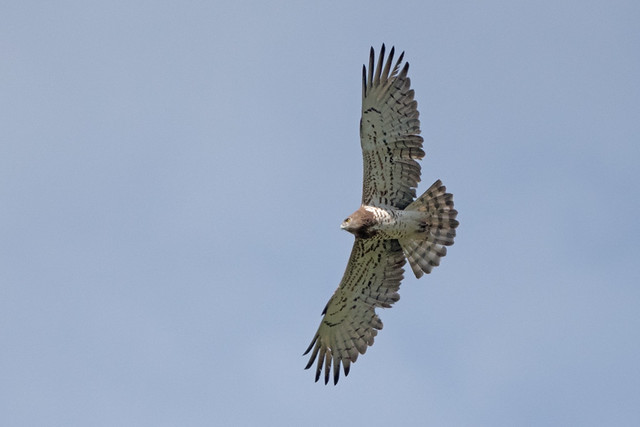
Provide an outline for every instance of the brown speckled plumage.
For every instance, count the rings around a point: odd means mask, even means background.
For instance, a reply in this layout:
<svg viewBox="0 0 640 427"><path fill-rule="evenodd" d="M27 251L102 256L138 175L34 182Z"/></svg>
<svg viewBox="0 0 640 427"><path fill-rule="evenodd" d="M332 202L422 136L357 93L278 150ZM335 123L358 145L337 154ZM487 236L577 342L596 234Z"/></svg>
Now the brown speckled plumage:
<svg viewBox="0 0 640 427"><path fill-rule="evenodd" d="M373 344L374 338L383 325L374 309L378 307L388 308L399 299L398 291L404 272L403 266L408 260L414 274L418 278L432 270L446 254L446 247L453 244L458 224L452 196L438 179L420 198L415 198L421 170L417 161L424 157L417 104L407 76L409 66L408 62L400 69L404 53L393 64L394 48L385 61L385 47L383 43L374 71L374 49L370 53L369 67L363 67L363 99L360 129L363 158L363 192L361 206L343 222L342 228L356 237L346 270L339 286L323 310L323 320L305 354L312 352L305 370L316 364L315 378L318 382L324 370L324 382L328 384L333 364L333 383L337 384L342 366L345 377L349 373L351 364Z"/></svg>

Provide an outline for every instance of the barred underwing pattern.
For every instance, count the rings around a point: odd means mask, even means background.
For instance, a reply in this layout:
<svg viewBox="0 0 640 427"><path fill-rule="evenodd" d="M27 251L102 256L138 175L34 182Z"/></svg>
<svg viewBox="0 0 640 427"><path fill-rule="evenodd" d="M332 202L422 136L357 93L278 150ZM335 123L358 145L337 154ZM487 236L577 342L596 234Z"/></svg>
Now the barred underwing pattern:
<svg viewBox="0 0 640 427"><path fill-rule="evenodd" d="M347 376L352 363L372 345L377 332L384 326L375 311L377 307L388 308L399 299L398 291L404 272L403 265L408 261L413 272L417 278L431 271L446 254L446 247L453 244L458 222L452 194L446 192L445 186L438 180L419 198L415 198L421 170L417 161L424 157L417 104L407 75L409 67L408 62L401 68L404 53L393 63L394 47L385 61L385 47L383 43L374 71L375 53L371 47L369 67L363 66L362 115L360 125L361 145L363 156L363 190L361 206L343 222L342 228L357 236L342 280L322 312L324 316L314 338L304 354L312 353L305 370L315 365L315 381L319 380L323 374L325 385L329 382L333 367L333 382L337 385L341 369Z"/></svg>

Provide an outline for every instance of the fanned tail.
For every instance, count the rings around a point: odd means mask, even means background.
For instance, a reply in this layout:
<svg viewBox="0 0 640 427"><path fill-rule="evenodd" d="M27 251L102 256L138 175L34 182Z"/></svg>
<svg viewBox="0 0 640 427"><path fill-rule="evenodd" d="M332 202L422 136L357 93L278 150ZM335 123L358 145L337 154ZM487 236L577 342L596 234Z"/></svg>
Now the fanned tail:
<svg viewBox="0 0 640 427"><path fill-rule="evenodd" d="M454 208L453 195L446 192L446 187L438 179L426 192L404 209L408 211L416 211L425 213L424 222L420 225L424 227L424 233L417 234L415 239L400 240L400 244L409 263L416 277L420 278L424 273L430 273L434 266L438 266L441 258L445 256L447 251L446 246L453 245L457 227L460 223L456 220L457 212Z"/></svg>

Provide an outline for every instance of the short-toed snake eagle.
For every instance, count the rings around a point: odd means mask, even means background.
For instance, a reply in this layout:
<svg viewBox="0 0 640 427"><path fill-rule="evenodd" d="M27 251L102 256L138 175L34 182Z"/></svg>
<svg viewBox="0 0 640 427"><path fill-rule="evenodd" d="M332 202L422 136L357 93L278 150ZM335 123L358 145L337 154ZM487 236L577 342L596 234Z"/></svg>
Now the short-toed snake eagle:
<svg viewBox="0 0 640 427"><path fill-rule="evenodd" d="M417 161L424 157L417 104L407 76L409 66L408 62L401 68L404 52L393 65L394 47L385 61L385 47L383 43L374 71L374 51L371 47L368 69L363 65L362 110L360 132L364 171L361 207L342 222L341 228L355 235L355 242L343 277L337 289L326 305L320 326L305 354L312 352L306 369L310 368L317 359L315 381L319 379L324 367L324 382L328 384L332 364L334 385L338 382L341 364L346 377L349 372L351 364L373 344L374 338L383 325L374 309L378 307L389 307L399 299L398 291L407 259L416 278L431 271L446 254L446 247L453 244L458 224L452 196L438 179L423 195L416 199L416 188L420 178L421 168Z"/></svg>

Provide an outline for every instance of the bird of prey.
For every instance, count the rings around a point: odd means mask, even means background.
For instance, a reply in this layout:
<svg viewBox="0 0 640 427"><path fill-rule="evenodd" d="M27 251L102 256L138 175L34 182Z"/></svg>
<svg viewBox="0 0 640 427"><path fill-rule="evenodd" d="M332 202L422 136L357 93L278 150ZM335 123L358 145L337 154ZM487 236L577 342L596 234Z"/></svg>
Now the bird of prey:
<svg viewBox="0 0 640 427"><path fill-rule="evenodd" d="M333 364L333 383L338 384L341 364L345 375L349 374L351 364L373 344L374 338L383 325L375 311L377 307L388 308L399 299L398 290L403 276L406 259L417 278L431 271L446 254L446 247L453 244L458 224L452 196L439 179L417 199L416 188L420 178L421 168L417 161L424 157L417 105L408 75L409 63L400 68L405 52L393 63L394 47L385 60L385 47L383 43L374 71L375 53L371 47L368 68L363 65L362 108L360 134L363 159L363 189L361 206L342 223L341 228L355 235L355 242L343 277L337 289L322 312L324 317L305 355L312 351L306 370L317 360L315 378L316 383L324 370L324 383L328 384Z"/></svg>

